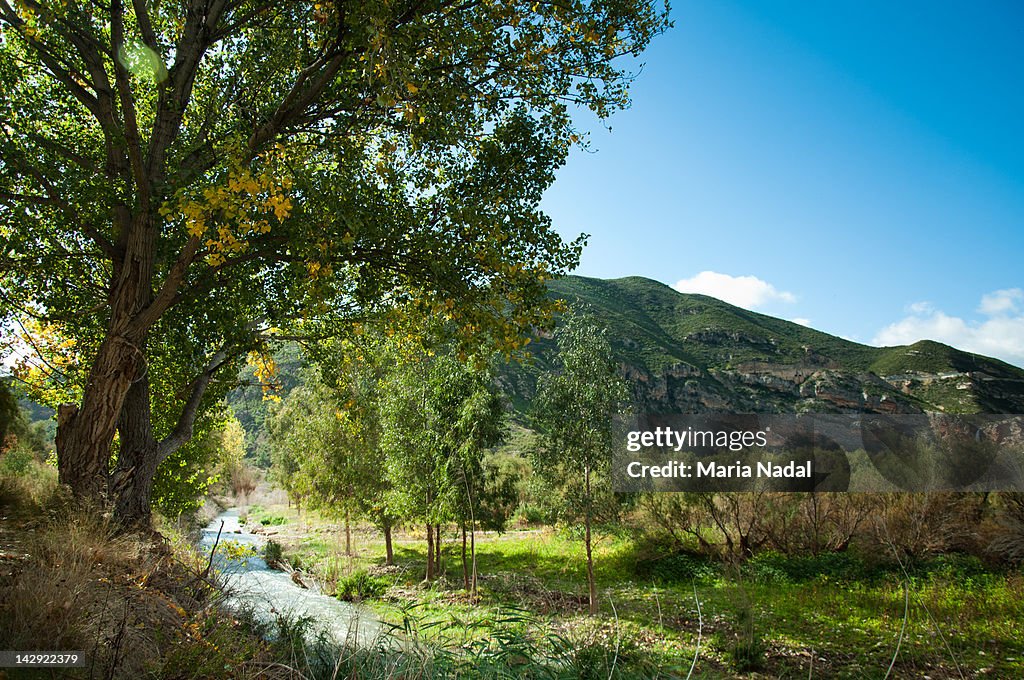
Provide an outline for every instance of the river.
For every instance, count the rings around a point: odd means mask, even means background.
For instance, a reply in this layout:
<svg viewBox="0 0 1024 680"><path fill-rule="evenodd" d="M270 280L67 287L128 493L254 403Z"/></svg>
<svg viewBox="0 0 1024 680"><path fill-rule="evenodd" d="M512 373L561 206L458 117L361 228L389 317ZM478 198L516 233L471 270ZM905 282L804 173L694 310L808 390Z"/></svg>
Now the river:
<svg viewBox="0 0 1024 680"><path fill-rule="evenodd" d="M254 548L257 554L261 553L265 540L262 536L246 531L239 523L239 511L231 508L215 518L203 530L199 546L207 552L213 547L220 531L220 542L214 562L228 593L226 604L231 608L251 607L256 617L263 622L273 622L279 614L294 619L306 616L313 620L313 629L325 631L339 642L368 646L383 629L381 622L366 609L297 585L288 574L270 568L260 556L250 556L240 559L230 559L225 556L225 541L231 541Z"/></svg>

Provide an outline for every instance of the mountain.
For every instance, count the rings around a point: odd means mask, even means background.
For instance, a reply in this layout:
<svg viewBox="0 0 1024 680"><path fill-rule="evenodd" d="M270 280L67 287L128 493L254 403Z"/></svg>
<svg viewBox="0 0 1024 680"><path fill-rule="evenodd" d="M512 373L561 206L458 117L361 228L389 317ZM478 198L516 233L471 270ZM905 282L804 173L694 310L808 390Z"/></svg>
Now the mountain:
<svg viewBox="0 0 1024 680"><path fill-rule="evenodd" d="M1024 408L1024 370L998 360L965 352L936 342L924 341L907 346L877 348L855 343L791 322L745 310L707 296L681 293L662 283L640 277L607 280L570 276L550 283L551 296L585 307L609 332L610 342L624 374L633 383L638 406L649 411L692 413L723 411L759 413L833 412L918 413L925 411L956 413L1022 413ZM517 407L523 407L532 395L538 374L550 366L554 342L544 337L534 347L535 363L511 366L500 379Z"/></svg>

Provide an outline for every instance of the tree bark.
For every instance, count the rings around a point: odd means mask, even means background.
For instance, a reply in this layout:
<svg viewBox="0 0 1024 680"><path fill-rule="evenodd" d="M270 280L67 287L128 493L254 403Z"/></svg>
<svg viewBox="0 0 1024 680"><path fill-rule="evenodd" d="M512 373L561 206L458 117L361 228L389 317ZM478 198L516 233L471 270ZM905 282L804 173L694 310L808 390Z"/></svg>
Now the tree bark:
<svg viewBox="0 0 1024 680"><path fill-rule="evenodd" d="M470 589L470 581L467 554L467 532L464 524L461 528L461 557L464 581L464 590L469 591Z"/></svg>
<svg viewBox="0 0 1024 680"><path fill-rule="evenodd" d="M384 524L383 530L385 542L386 554L386 560L385 564L389 566L394 564L394 560L392 538L392 528L390 522Z"/></svg>
<svg viewBox="0 0 1024 680"><path fill-rule="evenodd" d="M69 486L76 497L81 500L103 504L108 490L109 465L112 443L124 401L135 377L137 348L121 336L108 336L99 349L88 380L81 405L64 404L58 411L58 429L56 440L59 482Z"/></svg>
<svg viewBox="0 0 1024 680"><path fill-rule="evenodd" d="M346 556L352 556L351 543L350 513L350 511L346 506L344 522L345 540L345 552Z"/></svg>
<svg viewBox="0 0 1024 680"><path fill-rule="evenodd" d="M471 569L471 592L475 595L477 591L477 560L475 550L475 521L471 524L470 537Z"/></svg>
<svg viewBox="0 0 1024 680"><path fill-rule="evenodd" d="M154 480L160 461L152 431L149 380L148 375L144 373L129 387L118 422L118 429L120 444L117 465L111 478L110 491L115 503L114 515L119 524L127 528L149 528L151 517L151 499Z"/></svg>
<svg viewBox="0 0 1024 680"><path fill-rule="evenodd" d="M439 523L435 525L435 538L434 542L435 554L435 569L438 576L441 576L443 573L441 557L441 525Z"/></svg>
<svg viewBox="0 0 1024 680"><path fill-rule="evenodd" d="M426 526L427 542L427 552L426 573L425 580L431 582L434 578L435 573L433 560L434 556L433 526L428 522Z"/></svg>
<svg viewBox="0 0 1024 680"><path fill-rule="evenodd" d="M126 205L114 205L113 216L118 233L121 257L116 258L110 284L109 304L110 316L103 341L92 364L80 407L76 409L64 408L63 422L59 419L56 441L60 482L69 485L77 498L102 504L108 500L109 468L112 444L127 394L145 368L144 340L148 326L133 325L133 318L151 302L156 230L145 212L133 215ZM139 441L146 439L140 434Z"/></svg>
<svg viewBox="0 0 1024 680"><path fill-rule="evenodd" d="M585 509L585 541L589 598L589 612L591 616L596 615L598 610L596 586L593 567L592 547L591 520L592 508L590 467L588 465L585 469L586 508Z"/></svg>

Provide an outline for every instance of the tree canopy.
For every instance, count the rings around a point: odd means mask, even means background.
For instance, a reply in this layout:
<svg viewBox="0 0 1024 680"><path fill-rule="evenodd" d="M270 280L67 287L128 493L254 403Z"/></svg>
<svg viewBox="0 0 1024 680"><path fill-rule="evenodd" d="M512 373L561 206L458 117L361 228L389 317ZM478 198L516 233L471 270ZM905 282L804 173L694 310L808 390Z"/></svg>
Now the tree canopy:
<svg viewBox="0 0 1024 680"><path fill-rule="evenodd" d="M5 324L22 323L28 336L48 337L54 352L74 355L63 368L53 361L37 362L38 371L61 385L70 404L59 411L58 454L61 478L82 496L127 493L145 497L156 465L188 441L208 388L274 335L319 338L403 300L451 320L468 342L485 341L510 353L523 344L525 331L550 322L544 282L575 267L581 242L564 243L537 204L576 137L571 114L582 106L603 117L626 105L629 75L615 57L638 54L667 23L667 13L642 0L559 1L554 3L429 0L334 2L195 0L152 4L114 0L108 4L0 0L0 79L5 83L0 121L0 289ZM154 436L152 402L174 404L168 428ZM110 454L115 431L129 451L118 473L111 473ZM169 368L173 386L155 391L151 380L156 362ZM136 498L124 512L142 513L149 500Z"/></svg>

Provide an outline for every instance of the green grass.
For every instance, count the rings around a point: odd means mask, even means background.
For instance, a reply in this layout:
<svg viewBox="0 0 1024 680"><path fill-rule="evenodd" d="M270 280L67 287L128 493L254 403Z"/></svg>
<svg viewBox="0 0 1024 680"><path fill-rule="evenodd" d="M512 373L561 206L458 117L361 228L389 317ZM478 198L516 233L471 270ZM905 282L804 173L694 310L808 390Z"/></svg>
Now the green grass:
<svg viewBox="0 0 1024 680"><path fill-rule="evenodd" d="M396 567L382 571L383 541L369 529L355 532L356 556L342 555L337 527L313 518L307 524L311 535L289 543L285 549L307 567L354 591L360 583L369 586L362 602L384 620L437 644L479 645L497 635L496 624L510 612L528 612L530 635L543 629L598 643L601 650L616 639L635 669L686 676L701 637L695 677L735 677L743 668L756 669L766 677L807 677L813 656L813 677L883 677L893 657L906 611L908 617L892 677L957 677L957 664L966 675L984 673L991 677L1024 677L1024 579L1018 571L991 571L975 558L947 556L908 566L909 579L897 565L878 565L848 553L799 558L765 553L735 572L698 557L674 556L653 560L647 547L623 535L600 535L595 548L595 567L602 612L596 619L587 618L583 543L562 532L549 529L478 535L479 598L475 601L463 591L459 545L454 534L445 536L444 577L429 587L422 584L426 550L418 533L395 535Z"/></svg>

